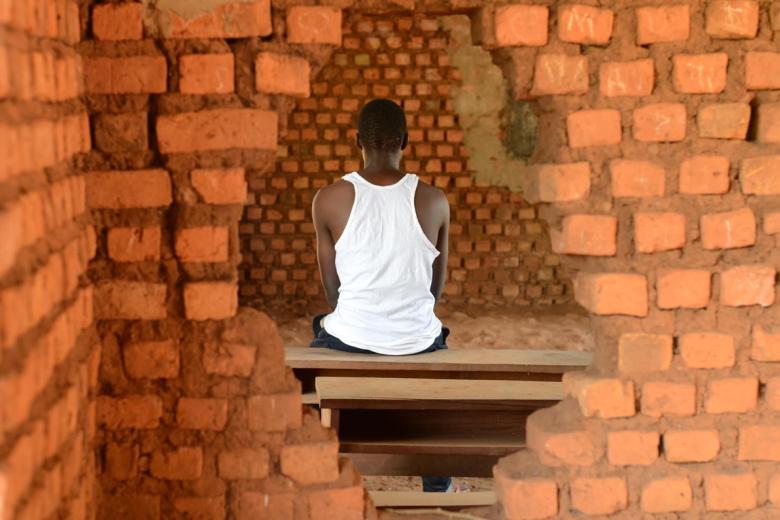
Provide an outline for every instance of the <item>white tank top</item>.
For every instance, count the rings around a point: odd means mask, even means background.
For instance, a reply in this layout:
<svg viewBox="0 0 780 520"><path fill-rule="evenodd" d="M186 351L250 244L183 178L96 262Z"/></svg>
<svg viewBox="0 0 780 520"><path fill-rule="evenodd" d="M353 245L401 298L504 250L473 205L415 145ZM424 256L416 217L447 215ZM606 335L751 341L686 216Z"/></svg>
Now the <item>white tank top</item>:
<svg viewBox="0 0 780 520"><path fill-rule="evenodd" d="M340 280L339 296L336 309L324 318L323 325L326 331L351 346L387 355L413 354L427 349L441 332L442 325L434 312L435 299L430 290L432 279L432 265L439 252L424 233L416 214L414 200L419 178L414 174L408 173L395 184L385 186L373 185L354 171L342 177L354 186L354 203L342 234L335 245L337 274Z"/></svg>

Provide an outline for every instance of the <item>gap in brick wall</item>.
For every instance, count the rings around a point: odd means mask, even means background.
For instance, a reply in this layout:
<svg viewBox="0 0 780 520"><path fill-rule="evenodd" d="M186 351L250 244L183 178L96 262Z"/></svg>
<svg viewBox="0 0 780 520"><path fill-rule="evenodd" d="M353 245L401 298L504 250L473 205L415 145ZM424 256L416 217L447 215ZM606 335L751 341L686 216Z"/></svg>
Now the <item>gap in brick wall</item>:
<svg viewBox="0 0 780 520"><path fill-rule="evenodd" d="M551 313L576 332L580 330L579 310L571 305L571 282L557 255L552 252L548 232L535 207L524 200L522 193L495 184L475 172L455 94L463 84L463 72L453 61L452 48L458 45L441 17L419 13L391 18L350 11L343 16L344 45L336 50L311 81L312 97L297 98L282 131L273 171L248 175L250 198L240 226L242 257L239 292L242 304L262 309L278 321L287 342L307 342L311 327L307 317L327 309L319 278L310 208L315 192L363 164L353 139L357 113L364 103L378 96L398 99L406 111L410 142L401 166L420 175L424 180L444 190L451 202L450 259L447 282L439 311L445 318L476 324L483 315L487 317L480 333L485 343L496 343L494 328L501 315L512 316L514 322L544 317ZM499 144L508 161L531 157L536 143L536 116L531 102L509 99L509 87L501 77L501 100L496 109L497 117L505 124ZM479 49L492 67L492 54ZM527 335L527 329L519 328L516 336Z"/></svg>

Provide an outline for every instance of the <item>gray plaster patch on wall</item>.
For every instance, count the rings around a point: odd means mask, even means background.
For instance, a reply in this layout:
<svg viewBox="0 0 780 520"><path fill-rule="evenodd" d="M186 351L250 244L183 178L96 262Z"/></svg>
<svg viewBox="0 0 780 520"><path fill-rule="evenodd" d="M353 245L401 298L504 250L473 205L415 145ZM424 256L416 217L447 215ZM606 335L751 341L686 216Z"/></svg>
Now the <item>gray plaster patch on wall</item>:
<svg viewBox="0 0 780 520"><path fill-rule="evenodd" d="M441 17L442 26L450 32L450 44L447 49L451 62L461 73L461 82L453 88L453 102L461 127L464 131L464 143L469 153L469 166L478 181L494 185L503 185L514 191L522 191L526 168L525 158L531 156L536 133L535 118L529 108L511 100L509 85L500 68L493 63L490 52L477 45L472 45L471 26L469 18L463 15ZM533 121L534 128L523 127L524 121ZM531 131L534 139L528 139Z"/></svg>

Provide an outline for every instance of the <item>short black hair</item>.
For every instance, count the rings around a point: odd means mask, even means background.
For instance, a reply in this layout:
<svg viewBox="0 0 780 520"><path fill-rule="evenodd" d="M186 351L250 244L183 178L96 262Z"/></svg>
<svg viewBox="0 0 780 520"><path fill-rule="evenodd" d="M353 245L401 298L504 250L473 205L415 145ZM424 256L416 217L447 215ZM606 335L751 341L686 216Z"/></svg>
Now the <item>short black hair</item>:
<svg viewBox="0 0 780 520"><path fill-rule="evenodd" d="M392 100L384 98L378 98L370 101L361 108L358 118L358 131L362 145L367 149L389 151L400 149L407 129L405 116L402 108Z"/></svg>

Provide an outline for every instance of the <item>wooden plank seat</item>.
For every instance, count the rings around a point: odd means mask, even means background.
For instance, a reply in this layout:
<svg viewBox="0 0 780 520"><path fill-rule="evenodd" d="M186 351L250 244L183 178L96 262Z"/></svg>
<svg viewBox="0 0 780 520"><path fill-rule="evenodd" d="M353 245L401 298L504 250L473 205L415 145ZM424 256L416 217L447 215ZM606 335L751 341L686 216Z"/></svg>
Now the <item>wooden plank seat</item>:
<svg viewBox="0 0 780 520"><path fill-rule="evenodd" d="M562 383L549 381L459 380L411 378L320 377L315 381L324 424L336 428L339 433L341 453L352 455L357 468L366 475L406 474L413 475L428 466L423 473L434 474L430 465L420 467L419 456L439 457L439 462L434 461L435 469L454 476L490 476L490 467L500 458L524 447L526 417L533 410L554 404L562 398Z"/></svg>
<svg viewBox="0 0 780 520"><path fill-rule="evenodd" d="M564 372L584 369L591 363L591 353L551 350L485 349L450 349L408 356L389 356L346 353L324 348L296 347L285 347L286 361L302 384L304 393L315 389L314 381L319 377L371 377L447 379L512 380L525 380L560 381Z"/></svg>
<svg viewBox="0 0 780 520"><path fill-rule="evenodd" d="M432 508L451 509L460 509L472 507L480 507L491 506L496 503L496 496L494 491L474 491L466 493L428 493L412 491L370 491L370 495L374 504L378 508L393 508L397 509L412 508L428 509Z"/></svg>

